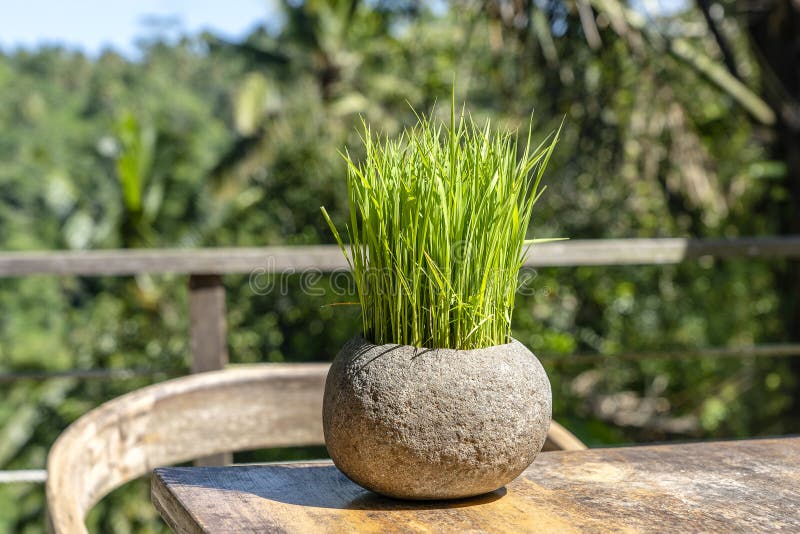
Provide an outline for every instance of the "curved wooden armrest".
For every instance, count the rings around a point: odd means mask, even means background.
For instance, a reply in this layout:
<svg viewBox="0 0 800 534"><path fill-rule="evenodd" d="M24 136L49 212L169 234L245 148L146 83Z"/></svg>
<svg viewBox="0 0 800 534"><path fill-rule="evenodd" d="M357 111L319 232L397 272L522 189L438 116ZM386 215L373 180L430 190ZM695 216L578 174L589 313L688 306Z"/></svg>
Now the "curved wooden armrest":
<svg viewBox="0 0 800 534"><path fill-rule="evenodd" d="M50 529L58 533L86 533L84 519L90 508L106 494L126 482L148 473L154 468L222 452L274 447L323 444L321 420L322 396L328 364L270 364L234 368L184 377L150 386L114 399L87 413L65 430L51 449L48 458L48 479L46 485Z"/></svg>
<svg viewBox="0 0 800 534"><path fill-rule="evenodd" d="M548 432L546 441L543 448L544 451L567 450L584 450L588 447L573 434L553 419Z"/></svg>

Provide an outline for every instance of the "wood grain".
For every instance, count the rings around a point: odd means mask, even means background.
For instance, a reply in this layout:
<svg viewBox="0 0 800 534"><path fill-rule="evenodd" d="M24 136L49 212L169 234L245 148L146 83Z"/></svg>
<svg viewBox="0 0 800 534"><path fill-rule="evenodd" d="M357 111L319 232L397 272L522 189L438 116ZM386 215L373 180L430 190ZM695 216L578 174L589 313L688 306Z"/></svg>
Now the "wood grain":
<svg viewBox="0 0 800 534"><path fill-rule="evenodd" d="M220 275L192 275L189 280L190 347L192 356L191 371L193 373L221 370L228 364L227 328L226 321L226 294Z"/></svg>
<svg viewBox="0 0 800 534"><path fill-rule="evenodd" d="M153 503L176 532L386 532L390 533L421 532L734 532L800 531L800 438L775 439L542 453L528 470L505 488L478 498L452 502L416 502L391 500L371 493L351 483L330 462L211 468L157 468L152 479Z"/></svg>
<svg viewBox="0 0 800 534"><path fill-rule="evenodd" d="M221 275L190 275L189 282L190 352L191 356L190 368L192 373L196 373L223 370L229 361L227 341L226 294ZM206 466L218 466L232 464L232 453L227 451L222 453L199 458L195 460L195 465Z"/></svg>
<svg viewBox="0 0 800 534"><path fill-rule="evenodd" d="M204 274L300 272L311 268L324 272L347 269L347 265L338 247L326 245L306 246L245 248L167 249L145 249L15 252L0 252L0 277L23 276L37 274L78 275L87 276L151 274L166 273ZM676 238L573 240L538 244L533 247L525 264L532 267L599 265L672 264L705 256L720 258L800 258L800 236L728 239L698 239Z"/></svg>

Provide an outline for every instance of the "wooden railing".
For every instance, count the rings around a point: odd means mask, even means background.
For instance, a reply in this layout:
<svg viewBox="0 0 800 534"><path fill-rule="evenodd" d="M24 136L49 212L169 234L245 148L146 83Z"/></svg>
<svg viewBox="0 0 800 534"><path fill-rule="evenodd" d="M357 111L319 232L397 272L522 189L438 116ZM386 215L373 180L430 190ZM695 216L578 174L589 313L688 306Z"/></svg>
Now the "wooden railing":
<svg viewBox="0 0 800 534"><path fill-rule="evenodd" d="M311 269L326 272L347 269L347 264L337 246L316 246L243 248L185 249L145 249L29 252L0 252L0 277L40 275L115 276L166 273L180 273L189 275L189 300L191 365L192 373L224 368L228 361L226 334L225 292L221 278L222 274L300 272ZM536 267L656 264L673 264L706 256L718 258L800 258L800 235L791 237L745 238L727 240L674 238L640 239L575 240L538 244L529 255L525 265Z"/></svg>
<svg viewBox="0 0 800 534"><path fill-rule="evenodd" d="M286 247L185 249L141 249L74 251L0 252L0 277L16 277L36 275L125 276L144 274L175 273L188 275L190 331L191 371L198 372L222 369L228 363L225 291L221 276L225 274L262 273L299 273L309 270L332 272L348 269L339 247L323 245ZM602 266L629 265L666 265L706 257L722 259L745 258L772 259L789 258L800 259L800 236L723 239L689 239L685 238L574 240L539 244L529 253L526 265L532 267ZM93 378L155 374L157 370L79 370L54 373L0 373L0 383L21 380L38 380L66 376L89 379ZM754 356L783 356L800 354L800 345L781 344L768 346L729 348L708 348L695 351L700 356L726 357L747 355ZM614 357L631 359L680 357L686 353L666 352L658 353L619 355ZM25 473L0 472L0 482L25 480ZM608 357L595 354L578 355L565 358L582 360ZM44 475L37 470L29 479L38 480Z"/></svg>
<svg viewBox="0 0 800 534"><path fill-rule="evenodd" d="M243 248L86 250L81 251L0 252L0 277L25 276L39 274L94 276L130 275L150 273L181 273L193 275L246 273L265 268L275 273L290 270L316 269L326 272L345 269L347 265L338 247L333 245ZM526 265L536 267L673 264L706 256L718 258L800 258L800 236L729 239L698 239L678 238L571 240L537 244L529 253Z"/></svg>

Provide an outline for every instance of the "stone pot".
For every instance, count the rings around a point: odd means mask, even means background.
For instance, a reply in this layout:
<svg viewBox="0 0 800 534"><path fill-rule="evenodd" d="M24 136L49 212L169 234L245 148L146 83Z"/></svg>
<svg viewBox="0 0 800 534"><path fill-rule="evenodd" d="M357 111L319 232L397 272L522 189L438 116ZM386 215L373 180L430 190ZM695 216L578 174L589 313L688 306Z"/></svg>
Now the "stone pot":
<svg viewBox="0 0 800 534"><path fill-rule="evenodd" d="M543 446L551 419L551 387L545 371L536 357L516 339L507 344L472 350L426 349L402 345L375 345L359 337L350 340L337 355L328 374L324 394L323 423L326 446L334 463L349 478L365 488L390 497L421 500L461 498L483 494L501 488L516 477L532 462Z"/></svg>

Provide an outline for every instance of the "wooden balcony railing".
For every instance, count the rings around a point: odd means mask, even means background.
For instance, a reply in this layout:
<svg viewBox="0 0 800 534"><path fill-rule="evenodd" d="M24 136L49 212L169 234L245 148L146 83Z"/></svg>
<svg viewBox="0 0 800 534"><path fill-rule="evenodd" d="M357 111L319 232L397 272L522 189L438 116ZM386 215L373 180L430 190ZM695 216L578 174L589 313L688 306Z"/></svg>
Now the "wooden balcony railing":
<svg viewBox="0 0 800 534"><path fill-rule="evenodd" d="M317 246L242 248L90 250L84 251L0 252L0 277L40 275L115 276L164 273L180 273L189 275L189 299L191 366L193 373L223 368L228 361L226 337L225 292L221 278L222 274L264 272L299 272L310 269L329 272L348 268L337 246ZM538 267L605 265L673 264L706 256L718 258L800 258L800 236L785 237L721 239L689 239L685 238L574 240L539 244L529 255L526 265Z"/></svg>
<svg viewBox="0 0 800 534"><path fill-rule="evenodd" d="M306 270L333 272L348 268L337 246L315 246L243 248L94 250L78 251L0 252L0 277L19 277L37 275L82 276L128 276L142 274L174 273L188 275L189 293L191 372L198 372L221 369L228 363L225 291L221 276L225 274L268 273L300 273ZM704 257L723 259L745 258L760 259L800 259L800 236L725 239L695 239L681 238L574 240L538 244L529 255L525 265L533 267L553 267L675 264ZM0 373L0 384L18 380L39 380L62 376L81 378L114 378L155 374L164 370L106 370L98 369L47 373ZM766 357L800 355L800 343L732 348L727 347L698 349L687 354L716 357L755 356ZM641 354L624 354L613 357L630 359L684 357L685 351ZM39 480L44 475L38 471L33 473L0 472L1 481ZM596 354L566 356L573 360L607 358Z"/></svg>

